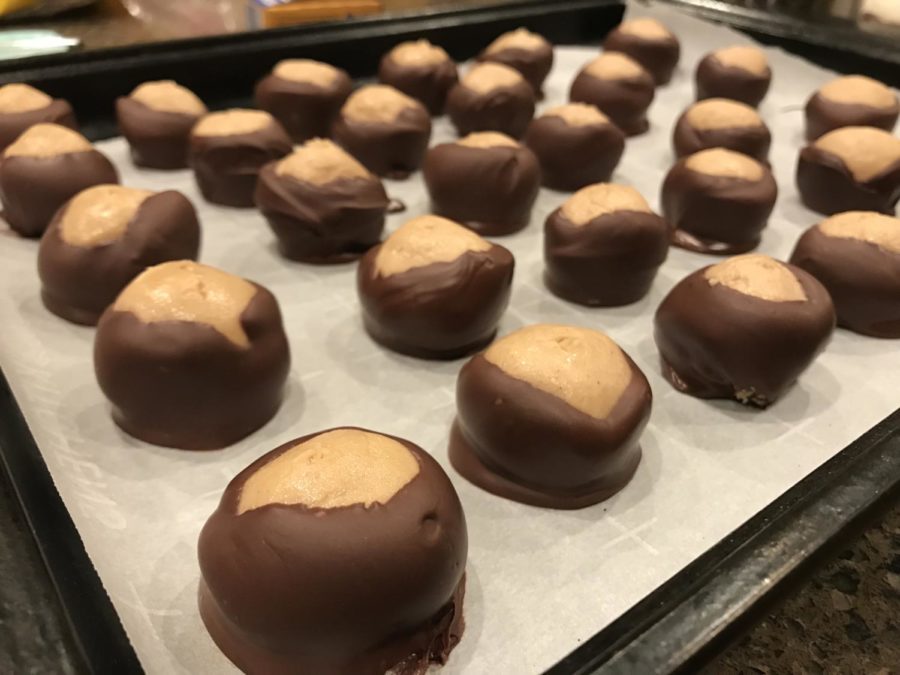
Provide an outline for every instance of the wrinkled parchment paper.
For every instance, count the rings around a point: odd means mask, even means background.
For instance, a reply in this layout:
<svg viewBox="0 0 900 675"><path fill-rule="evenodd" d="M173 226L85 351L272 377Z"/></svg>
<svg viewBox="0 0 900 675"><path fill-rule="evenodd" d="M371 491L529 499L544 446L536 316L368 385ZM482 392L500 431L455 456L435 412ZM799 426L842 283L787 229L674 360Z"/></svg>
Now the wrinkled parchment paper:
<svg viewBox="0 0 900 675"><path fill-rule="evenodd" d="M114 426L92 373L92 329L74 326L49 314L40 303L35 261L37 244L4 232L0 236L0 322L0 360L64 501L143 665L149 673L224 673L233 669L207 636L196 610L196 536L230 478L259 455L292 438L340 424L359 425L408 438L431 452L446 468L460 493L467 514L470 538L465 635L444 673L536 673L553 664L896 408L900 353L895 342L869 339L838 330L830 346L782 401L763 412L728 402L704 402L677 393L660 378L652 333L652 314L674 282L712 258L673 249L648 298L621 309L585 309L558 300L542 287L541 233L543 220L566 196L543 190L527 230L503 240L517 258L513 300L500 329L503 333L532 322L564 322L602 329L615 338L649 376L655 398L652 419L643 439L644 460L629 487L604 504L573 512L543 510L506 501L478 490L456 475L446 460L447 433L454 414L454 377L462 362L432 363L394 355L374 345L361 330L352 266L314 267L286 262L277 255L269 229L258 213L209 206L200 199L189 172L166 173L136 170L127 158L125 142L118 139L99 144L121 169L124 184L153 189L180 188L197 204L205 231L201 260L269 286L281 303L294 359L286 402L273 421L238 445L216 452L194 453L149 446L127 437ZM773 163L782 193L760 250L785 258L801 232L818 218L799 203L793 183L793 167L802 139L802 106L807 96L833 74L769 48L775 83L760 111L774 132ZM672 84L659 90L651 111L652 132L630 141L614 180L636 186L655 206L663 175L671 163L670 132L675 118L692 99L691 69L706 51L748 38L661 8L654 10L682 39L682 63ZM575 71L596 54L596 48L558 48L543 107L563 103ZM389 182L390 194L407 202L408 213L389 217L389 230L428 208L420 175L406 182ZM435 124L434 143L453 138L447 120Z"/></svg>

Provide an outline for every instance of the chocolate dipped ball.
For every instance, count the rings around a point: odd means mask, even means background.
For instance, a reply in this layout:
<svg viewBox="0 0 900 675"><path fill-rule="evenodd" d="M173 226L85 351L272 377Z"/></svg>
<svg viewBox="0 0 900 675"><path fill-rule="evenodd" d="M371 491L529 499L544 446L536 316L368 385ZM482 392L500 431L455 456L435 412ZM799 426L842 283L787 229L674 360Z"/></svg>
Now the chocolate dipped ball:
<svg viewBox="0 0 900 675"><path fill-rule="evenodd" d="M616 52L605 52L581 69L573 82L570 91L570 100L594 105L602 111L628 136L640 135L649 129L647 111L654 98L655 92L655 83L653 77L636 61L627 55Z"/></svg>
<svg viewBox="0 0 900 675"><path fill-rule="evenodd" d="M432 44L426 39L419 40L400 43L383 56L379 66L379 80L416 99L424 105L431 115L439 115L443 113L449 89L459 80L456 65L443 48Z"/></svg>
<svg viewBox="0 0 900 675"><path fill-rule="evenodd" d="M13 83L0 86L0 151L4 150L26 130L35 124L44 123L57 124L77 131L78 127L71 105L65 100L52 98L43 92L23 83Z"/></svg>
<svg viewBox="0 0 900 675"><path fill-rule="evenodd" d="M534 115L535 105L535 94L532 88L517 70L499 63L487 62L474 65L450 91L447 100L446 110L459 135L464 136L477 131L497 131L514 138L520 138L525 132Z"/></svg>
<svg viewBox="0 0 900 675"><path fill-rule="evenodd" d="M332 130L334 140L374 173L391 178L404 179L419 168L429 143L432 125L429 113L419 101L388 85L368 85L357 90L348 99L338 115Z"/></svg>
<svg viewBox="0 0 900 675"><path fill-rule="evenodd" d="M838 325L864 335L883 338L900 338L900 219L872 212L845 212L828 218L807 230L798 241L791 258L791 263L809 272L826 287L835 305Z"/></svg>
<svg viewBox="0 0 900 675"><path fill-rule="evenodd" d="M106 308L113 303L123 288L145 269L164 262L185 259L197 259L201 235L196 212L188 199L176 191L155 192L116 185L97 185L78 193L57 212L41 240L38 255L38 270L42 285L41 296L45 307L54 314L78 324L95 325Z"/></svg>
<svg viewBox="0 0 900 675"><path fill-rule="evenodd" d="M680 44L677 38L658 20L648 17L641 17L625 21L608 34L603 44L604 50L624 53L642 65L653 77L657 85L667 84L671 79L680 57Z"/></svg>
<svg viewBox="0 0 900 675"><path fill-rule="evenodd" d="M141 83L129 96L117 98L116 111L119 128L129 144L132 158L136 166L166 170L182 169L187 167L189 138L192 129L199 119L208 112L206 106L193 92L171 80Z"/></svg>
<svg viewBox="0 0 900 675"><path fill-rule="evenodd" d="M492 243L454 222L437 216L427 215L409 221L363 257L358 268L357 285L366 330L375 341L391 350L420 358L452 359L477 351L493 339L499 321L508 303L514 268L513 256L506 248Z"/></svg>
<svg viewBox="0 0 900 675"><path fill-rule="evenodd" d="M542 98L542 86L553 65L554 58L553 47L545 38L524 28L519 29L502 34L487 46L477 58L478 61L497 63L510 67L518 71L531 86L537 97Z"/></svg>
<svg viewBox="0 0 900 675"><path fill-rule="evenodd" d="M560 509L578 509L603 501L622 489L633 476L641 457L639 438L650 416L652 396L646 377L614 341L601 332L577 327L541 324L523 328L502 338L466 363L458 376L456 393L457 416L451 431L449 456L452 465L462 476L488 492L525 504Z"/></svg>
<svg viewBox="0 0 900 675"><path fill-rule="evenodd" d="M353 260L380 241L389 201L381 181L341 148L329 140L311 139L283 159L268 164L261 170L254 200L276 235L280 252L289 259L315 263L335 263Z"/></svg>
<svg viewBox="0 0 900 675"><path fill-rule="evenodd" d="M260 169L269 162L282 158L292 151L292 142L282 126L267 112L256 110L233 109L207 114L195 126L191 132L189 146L189 163L193 170L198 187L204 198L211 203L233 207L252 207L255 188Z"/></svg>
<svg viewBox="0 0 900 675"><path fill-rule="evenodd" d="M591 306L619 306L635 302L646 295L660 266L666 259L669 247L670 229L665 220L653 213L645 199L634 188L610 184L596 184L581 189L547 217L544 230L545 285L557 296L576 303Z"/></svg>
<svg viewBox="0 0 900 675"><path fill-rule="evenodd" d="M705 149L721 147L745 154L767 165L772 134L755 109L740 102L722 98L713 98L697 102L691 106L680 116L673 130L673 148L678 158L695 153Z"/></svg>
<svg viewBox="0 0 900 675"><path fill-rule="evenodd" d="M695 153L678 161L667 174L662 187L661 200L663 216L673 228L672 243L678 247L701 253L727 255L749 251L758 246L777 199L778 189L771 171L761 163L743 154L722 148L713 148Z"/></svg>
<svg viewBox="0 0 900 675"><path fill-rule="evenodd" d="M746 254L700 269L680 281L663 300L655 315L655 339L660 353L663 375L679 391L696 397L734 399L744 404L765 408L782 396L827 344L835 324L834 307L827 291L814 277L801 269L758 254Z"/></svg>
<svg viewBox="0 0 900 675"><path fill-rule="evenodd" d="M836 78L819 89L808 101L805 108L806 130L807 139L811 141L835 129L850 126L870 126L892 131L900 114L900 103L897 96L892 89L877 81L861 75L851 75Z"/></svg>
<svg viewBox="0 0 900 675"><path fill-rule="evenodd" d="M532 121L524 138L525 144L534 152L540 164L543 185L555 190L574 191L590 184L609 180L623 154L626 136L596 106L582 103L570 103L547 110L544 114Z"/></svg>
<svg viewBox="0 0 900 675"><path fill-rule="evenodd" d="M199 535L198 552L200 566L199 611L206 628L222 652L244 673L345 675L424 674L431 664L442 664L459 641L464 630L463 605L468 532L460 501L446 473L428 453L406 440L362 429L344 426L295 439L262 456L233 479Z"/></svg>
<svg viewBox="0 0 900 675"><path fill-rule="evenodd" d="M509 137L497 132L477 132L451 143L437 145L428 152L423 168L424 177L434 213L460 222L484 236L502 236L519 231L527 225L539 190L541 179L539 163L533 152Z"/></svg>
<svg viewBox="0 0 900 675"><path fill-rule="evenodd" d="M256 85L254 99L257 107L270 113L284 128L294 141L299 143L315 137L327 137L330 133L331 126L340 109L352 91L352 81L345 71L325 63L306 59L288 59L278 62L271 72Z"/></svg>
<svg viewBox="0 0 900 675"><path fill-rule="evenodd" d="M801 199L808 208L826 215L852 210L876 211L892 215L900 196L900 139L881 129L870 127L841 127L822 136L801 150L796 171L796 180Z"/></svg>
<svg viewBox="0 0 900 675"><path fill-rule="evenodd" d="M717 50L706 55L699 63L695 75L697 100L712 98L729 98L757 108L769 90L772 74L766 55L761 49L752 46L738 45Z"/></svg>
<svg viewBox="0 0 900 675"><path fill-rule="evenodd" d="M117 171L107 157L95 149L87 139L70 128L50 123L40 123L30 127L5 149L0 160L0 201L3 207L3 217L11 228L23 237L41 237L57 210L74 195L91 186L118 182Z"/></svg>
<svg viewBox="0 0 900 675"><path fill-rule="evenodd" d="M290 363L289 350L277 301L267 289L242 278L190 261L171 261L147 269L130 282L100 318L94 345L94 366L99 386L111 403L113 421L127 433L148 443L190 450L218 449L236 442L265 424L279 408Z"/></svg>

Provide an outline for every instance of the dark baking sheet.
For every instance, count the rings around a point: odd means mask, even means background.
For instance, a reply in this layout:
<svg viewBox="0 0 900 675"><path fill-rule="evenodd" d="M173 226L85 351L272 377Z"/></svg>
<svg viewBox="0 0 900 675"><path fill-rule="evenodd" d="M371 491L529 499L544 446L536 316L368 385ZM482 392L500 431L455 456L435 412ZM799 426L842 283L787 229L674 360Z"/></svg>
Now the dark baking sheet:
<svg viewBox="0 0 900 675"><path fill-rule="evenodd" d="M694 670L844 537L859 531L866 519L900 495L900 411L855 442L555 666L551 673L642 673ZM64 58L45 57L0 67L0 81L28 81L72 101L90 138L101 139L115 134L111 113L113 100L144 80L171 76L176 65L179 79L217 108L240 102L230 92L250 92L257 77L281 58L302 56L334 62L358 77L372 76L380 55L397 41L424 35L445 46L455 59L465 59L500 32L523 25L539 31L557 43L596 43L621 18L623 7L615 0L565 0L552 3L530 2L396 18L367 19L339 24L176 42L80 54ZM138 673L141 668L4 379L0 383L0 458L20 501L60 599L87 669L99 673ZM845 69L869 72L865 67L872 58L830 47L815 47L807 55L814 58L820 49L840 60ZM778 31L766 31L769 40L779 42Z"/></svg>

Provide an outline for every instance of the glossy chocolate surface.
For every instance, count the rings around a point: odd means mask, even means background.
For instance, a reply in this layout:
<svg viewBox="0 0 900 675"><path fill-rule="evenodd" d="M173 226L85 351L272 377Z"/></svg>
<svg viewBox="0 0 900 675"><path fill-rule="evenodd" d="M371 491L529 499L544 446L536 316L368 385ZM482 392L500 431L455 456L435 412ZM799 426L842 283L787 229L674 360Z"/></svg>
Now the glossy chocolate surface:
<svg viewBox="0 0 900 675"><path fill-rule="evenodd" d="M752 181L734 177L709 175L688 169L685 158L676 163L667 175L662 186L661 203L663 216L673 228L672 244L696 252L723 255L728 255L750 251L759 245L762 233L774 208L778 192L777 185L770 171L765 168L762 180Z"/></svg>
<svg viewBox="0 0 900 675"><path fill-rule="evenodd" d="M118 183L118 173L108 158L94 149L80 152L65 153L46 157L34 156L13 156L0 158L0 200L3 206L3 216L11 228L24 237L41 237L58 209L78 192L95 185L111 183Z"/></svg>
<svg viewBox="0 0 900 675"><path fill-rule="evenodd" d="M375 178L343 178L321 185L316 185L276 172L275 163L270 163L261 170L255 194L255 202L277 237L279 252L288 259L314 263L336 263L354 260L380 241L389 201L381 182Z"/></svg>
<svg viewBox="0 0 900 675"><path fill-rule="evenodd" d="M892 132L900 115L900 104L887 108L880 108L860 103L847 103L830 100L817 92L810 98L805 107L806 134L807 140L812 141L829 132L836 129L849 126L867 126L879 128Z"/></svg>
<svg viewBox="0 0 900 675"><path fill-rule="evenodd" d="M796 180L801 199L808 208L826 215L853 210L878 212L893 215L900 197L900 161L895 162L879 175L865 182L859 182L850 172L841 158L813 145L808 145L800 151L796 173Z"/></svg>
<svg viewBox="0 0 900 675"><path fill-rule="evenodd" d="M696 94L696 100L702 100L712 98L726 98L743 102L753 107L758 107L766 95L770 86L772 75L770 69L763 75L757 74L741 68L725 65L718 61L712 54L708 54L699 63L695 74Z"/></svg>
<svg viewBox="0 0 900 675"><path fill-rule="evenodd" d="M671 79L680 57L680 42L673 36L660 39L649 39L636 35L626 33L616 28L604 39L603 50L621 52L626 54L639 63L653 76L656 85L663 85L668 83Z"/></svg>
<svg viewBox="0 0 900 675"><path fill-rule="evenodd" d="M612 123L603 123L575 126L568 124L562 117L549 115L534 119L529 126L523 141L535 154L540 164L543 186L562 191L574 191L593 183L607 182L621 159L625 145L625 135Z"/></svg>
<svg viewBox="0 0 900 675"><path fill-rule="evenodd" d="M527 81L522 80L513 85L500 87L485 93L481 93L469 88L461 83L457 83L449 92L446 105L446 111L457 132L461 137L476 131L498 131L514 138L522 137L534 115L535 107L535 93Z"/></svg>
<svg viewBox="0 0 900 675"><path fill-rule="evenodd" d="M61 99L53 99L49 105L43 108L19 112L0 112L0 152L17 139L20 134L30 127L40 123L54 123L78 131L79 127L70 104L66 101Z"/></svg>
<svg viewBox="0 0 900 675"><path fill-rule="evenodd" d="M98 383L111 404L113 419L125 432L141 440L158 445L191 450L219 449L236 442L265 424L280 407L290 363L289 349L277 301L267 289L257 286L257 291L241 315L241 323L250 341L248 348L240 347L209 325L186 321L165 321L145 323L132 313L108 308L99 320L94 347L94 362Z"/></svg>
<svg viewBox="0 0 900 675"><path fill-rule="evenodd" d="M334 140L368 169L378 175L402 180L419 169L428 146L432 129L430 115L422 106L404 108L392 122L364 122L351 119L339 114L333 126L332 135Z"/></svg>
<svg viewBox="0 0 900 675"><path fill-rule="evenodd" d="M418 65L399 64L387 53L381 60L378 73L379 80L420 101L432 115L441 115L444 111L448 93L458 80L457 65L450 59L441 62Z"/></svg>
<svg viewBox="0 0 900 675"><path fill-rule="evenodd" d="M570 101L588 103L596 106L604 113L628 136L641 135L650 128L646 113L655 96L655 83L652 76L647 72L643 72L639 75L618 79L603 79L595 77L585 70L581 70L570 87Z"/></svg>
<svg viewBox="0 0 900 675"><path fill-rule="evenodd" d="M236 515L242 486L256 470L312 435L288 442L257 460L229 483L218 507L201 531L198 546L201 575L199 599L201 617L217 645L244 672L277 675L381 675L390 670L401 675L423 675L432 663L443 663L462 635L467 533L462 506L446 474L432 457L413 443L391 436L413 454L421 467L419 473L387 502L327 509L273 503Z"/></svg>
<svg viewBox="0 0 900 675"><path fill-rule="evenodd" d="M545 263L544 282L555 295L570 301L589 306L619 306L636 302L646 295L658 271L668 254L670 231L668 223L656 214L636 211L618 211L600 216L582 225L576 225L565 216L560 208L550 214L544 226L544 257Z"/></svg>
<svg viewBox="0 0 900 675"><path fill-rule="evenodd" d="M133 161L138 166L155 169L170 170L186 168L188 164L188 149L190 133L199 116L150 108L140 101L130 97L120 97L116 102L116 111L119 128L122 134L128 141Z"/></svg>
<svg viewBox="0 0 900 675"><path fill-rule="evenodd" d="M436 262L385 277L376 273L375 262L379 247L371 249L360 261L357 277L357 286L366 330L375 341L393 351L421 358L438 359L452 359L467 355L482 348L493 340L499 322L508 304L514 269L513 255L503 246L493 245L487 251L469 251L449 262Z"/></svg>
<svg viewBox="0 0 900 675"><path fill-rule="evenodd" d="M673 147L676 157L680 158L705 149L720 147L732 150L749 156L764 164L768 165L768 158L771 141L771 133L766 125L702 129L690 124L687 111L679 117L673 131Z"/></svg>
<svg viewBox="0 0 900 675"><path fill-rule="evenodd" d="M436 214L464 224L484 236L498 236L514 233L528 225L532 207L537 197L541 179L539 163L534 154L526 147L499 146L486 148L469 147L453 143L436 145L428 151L423 167L424 178L431 199L432 211Z"/></svg>
<svg viewBox="0 0 900 675"><path fill-rule="evenodd" d="M864 335L883 338L900 338L900 254L887 250L867 241L826 235L817 226L813 226L802 235L795 247L790 262L810 273L824 285L834 302L839 326Z"/></svg>
<svg viewBox="0 0 900 675"><path fill-rule="evenodd" d="M150 196L141 204L122 235L110 243L92 247L72 245L63 239L59 228L66 206L56 213L42 239L38 253L38 272L42 283L41 296L45 307L54 314L78 324L95 325L102 314L129 282L148 267L172 260L197 259L202 235L196 212L188 199L177 191L164 191Z"/></svg>
<svg viewBox="0 0 900 675"><path fill-rule="evenodd" d="M552 67L554 60L554 55L552 46L548 44L543 44L536 49L527 49L516 47L508 47L489 53L485 51L477 56L477 61L499 63L510 67L519 72L532 88L537 98L543 98L542 86Z"/></svg>
<svg viewBox="0 0 900 675"><path fill-rule="evenodd" d="M254 206L254 194L259 172L265 164L283 157L291 152L293 145L285 130L275 121L260 130L248 133L214 136L191 135L190 142L189 162L202 195L209 202L225 206L246 208Z"/></svg>
<svg viewBox="0 0 900 675"><path fill-rule="evenodd" d="M706 268L694 272L678 283L662 302L655 315L655 340L660 353L663 375L679 391L700 398L735 398L748 405L766 407L782 396L827 344L835 324L834 308L826 289L804 270L788 265L806 294L807 301L775 302L748 295L721 284L712 286L704 275Z"/></svg>
<svg viewBox="0 0 900 675"><path fill-rule="evenodd" d="M578 509L603 501L622 489L633 476L641 457L639 438L650 416L652 395L648 382L638 367L626 356L633 377L608 417L598 419L576 409L560 399L510 375L478 354L462 367L457 382L457 417L451 430L449 453L451 464L462 476L487 491L505 498L537 506L561 509Z"/></svg>
<svg viewBox="0 0 900 675"><path fill-rule="evenodd" d="M295 143L301 143L312 138L329 136L332 124L345 101L352 91L352 81L345 71L337 68L335 80L329 85L325 86L310 82L288 80L271 73L265 77L256 85L254 99L257 107L270 113L284 128Z"/></svg>

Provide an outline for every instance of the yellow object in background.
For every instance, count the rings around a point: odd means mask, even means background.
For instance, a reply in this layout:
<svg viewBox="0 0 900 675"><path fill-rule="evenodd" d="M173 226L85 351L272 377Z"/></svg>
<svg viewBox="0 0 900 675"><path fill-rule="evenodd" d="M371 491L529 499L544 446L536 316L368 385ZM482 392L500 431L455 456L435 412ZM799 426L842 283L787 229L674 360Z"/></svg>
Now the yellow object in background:
<svg viewBox="0 0 900 675"><path fill-rule="evenodd" d="M12 13L29 7L36 4L36 0L0 0L0 16Z"/></svg>
<svg viewBox="0 0 900 675"><path fill-rule="evenodd" d="M248 28L272 28L311 22L345 19L352 16L371 15L383 11L383 3L379 0L299 0L292 2L281 0L248 0Z"/></svg>

